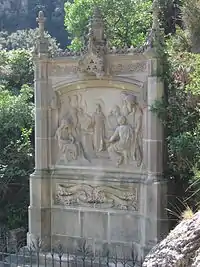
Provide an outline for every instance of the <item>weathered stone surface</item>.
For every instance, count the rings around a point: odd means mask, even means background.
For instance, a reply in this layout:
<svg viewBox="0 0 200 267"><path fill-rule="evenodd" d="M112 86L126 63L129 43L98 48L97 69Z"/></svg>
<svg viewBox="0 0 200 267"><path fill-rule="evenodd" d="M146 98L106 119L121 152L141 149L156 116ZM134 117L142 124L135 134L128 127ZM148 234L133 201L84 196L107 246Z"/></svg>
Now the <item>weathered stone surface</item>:
<svg viewBox="0 0 200 267"><path fill-rule="evenodd" d="M143 267L160 267L164 266L171 267L195 267L200 266L200 212L198 212L190 219L185 219L178 224L161 243L154 247L147 256L143 264Z"/></svg>
<svg viewBox="0 0 200 267"><path fill-rule="evenodd" d="M49 58L48 52L47 41L44 36L44 14L40 12L38 18L40 36L34 51L35 79L35 104L36 108L35 147L35 172L30 179L30 200L28 245L32 240L45 239L44 245L48 248L60 243L64 248L72 250L83 240L87 240L87 245L91 246L94 252L104 249L106 243L119 254L136 244L139 257L144 255L156 244L157 240L161 240L167 224L165 211L167 195L166 190L166 182L162 179L163 137L161 121L151 113L150 106L163 95L163 82L158 75L159 61L154 54L142 53L136 53L122 50L114 53L108 49L104 34L103 18L97 8L91 20L88 37L88 42L82 54L75 57L67 57Z"/></svg>

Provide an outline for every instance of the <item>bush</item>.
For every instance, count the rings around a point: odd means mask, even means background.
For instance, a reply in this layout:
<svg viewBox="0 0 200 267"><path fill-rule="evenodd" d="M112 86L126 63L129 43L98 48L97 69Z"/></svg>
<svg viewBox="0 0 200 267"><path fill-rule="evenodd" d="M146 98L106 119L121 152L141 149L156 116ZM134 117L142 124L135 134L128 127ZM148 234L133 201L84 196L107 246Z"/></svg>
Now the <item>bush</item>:
<svg viewBox="0 0 200 267"><path fill-rule="evenodd" d="M14 228L24 226L27 224L27 210L29 201L28 188L28 183L29 175L33 170L34 163L33 161L34 157L33 150L30 140L30 136L32 132L32 128L34 123L33 116L33 105L29 103L33 93L30 87L24 85L21 89L19 95L17 96L13 94L9 91L2 87L0 90L0 134L1 138L0 147L0 222L5 224L10 228Z"/></svg>

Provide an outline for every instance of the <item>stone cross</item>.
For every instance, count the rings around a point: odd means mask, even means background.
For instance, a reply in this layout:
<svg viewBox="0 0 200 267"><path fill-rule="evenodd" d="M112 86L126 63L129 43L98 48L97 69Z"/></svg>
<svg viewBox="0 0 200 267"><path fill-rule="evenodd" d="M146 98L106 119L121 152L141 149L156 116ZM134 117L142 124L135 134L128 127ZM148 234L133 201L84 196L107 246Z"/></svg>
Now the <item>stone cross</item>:
<svg viewBox="0 0 200 267"><path fill-rule="evenodd" d="M40 37L43 38L44 38L44 24L46 20L46 17L45 19L43 11L39 11L38 16L36 19L37 23L38 21L39 29Z"/></svg>

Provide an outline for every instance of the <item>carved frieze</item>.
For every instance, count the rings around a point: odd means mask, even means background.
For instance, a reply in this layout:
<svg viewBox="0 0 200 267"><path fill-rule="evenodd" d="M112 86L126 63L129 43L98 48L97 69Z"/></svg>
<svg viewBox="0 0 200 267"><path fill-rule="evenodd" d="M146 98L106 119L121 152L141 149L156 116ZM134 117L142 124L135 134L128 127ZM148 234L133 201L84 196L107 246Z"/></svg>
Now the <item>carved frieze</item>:
<svg viewBox="0 0 200 267"><path fill-rule="evenodd" d="M146 72L147 70L147 62L145 61L142 61L138 62L133 62L128 64L124 63L113 63L110 67L110 71L112 74L127 73L131 73Z"/></svg>
<svg viewBox="0 0 200 267"><path fill-rule="evenodd" d="M71 74L77 74L80 70L80 66L79 68L78 63L70 64L66 64L62 63L64 64L54 64L52 67L51 75L54 76L60 77L61 76L65 76Z"/></svg>
<svg viewBox="0 0 200 267"><path fill-rule="evenodd" d="M80 206L78 205L96 208L112 208L124 210L131 210L138 211L138 196L136 187L127 188L110 186L102 186L104 185L94 186L86 184L56 184L56 190L55 195L54 204L58 205L71 206Z"/></svg>
<svg viewBox="0 0 200 267"><path fill-rule="evenodd" d="M71 64L63 64L65 63L59 64L53 64L51 74L52 76L56 76L60 77L61 76L65 76L71 74L77 74L85 71L89 72L94 73L98 76L103 76L104 74L104 68L102 68L101 64L101 60L99 59L96 60L93 56L88 55L87 59L85 58L81 59L79 62ZM127 62L121 63L117 62L110 65L109 72L112 75L123 73L127 73L127 74L131 73L146 72L147 70L147 62L145 61L142 61L138 62L134 62L127 64L125 63Z"/></svg>

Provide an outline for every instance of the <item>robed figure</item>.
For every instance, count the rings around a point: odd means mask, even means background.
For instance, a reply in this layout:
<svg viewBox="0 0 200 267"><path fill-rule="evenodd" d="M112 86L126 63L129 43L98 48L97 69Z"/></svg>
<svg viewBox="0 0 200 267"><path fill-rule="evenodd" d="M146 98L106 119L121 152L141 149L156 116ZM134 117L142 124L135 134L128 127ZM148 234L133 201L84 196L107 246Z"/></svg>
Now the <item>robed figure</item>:
<svg viewBox="0 0 200 267"><path fill-rule="evenodd" d="M105 150L105 121L106 119L104 114L102 111L101 105L99 104L96 105L96 110L92 116L92 121L91 126L93 129L93 144L95 152L100 152Z"/></svg>

